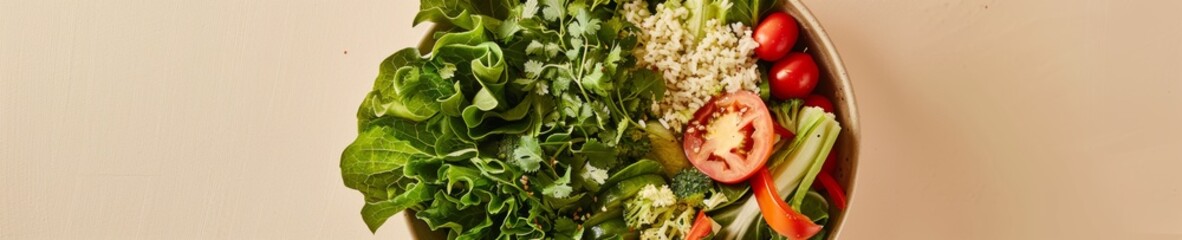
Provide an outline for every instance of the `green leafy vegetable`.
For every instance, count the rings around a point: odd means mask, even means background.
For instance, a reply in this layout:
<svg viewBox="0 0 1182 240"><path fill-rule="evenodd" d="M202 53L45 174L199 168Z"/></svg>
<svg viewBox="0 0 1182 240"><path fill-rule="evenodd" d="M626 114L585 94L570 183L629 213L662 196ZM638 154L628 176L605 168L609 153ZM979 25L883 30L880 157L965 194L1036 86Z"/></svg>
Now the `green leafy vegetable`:
<svg viewBox="0 0 1182 240"><path fill-rule="evenodd" d="M739 22L749 26L756 26L762 16L771 11L777 1L775 0L732 0L733 4L726 19L730 22Z"/></svg>
<svg viewBox="0 0 1182 240"><path fill-rule="evenodd" d="M391 216L408 208L422 201L432 199L430 193L434 190L427 184L414 184L403 194L401 194L389 200L374 202L367 202L362 209L362 213L363 219L371 231L375 231L379 227Z"/></svg>
<svg viewBox="0 0 1182 240"><path fill-rule="evenodd" d="M422 0L413 24L431 21L437 24L428 53L409 48L396 52L382 62L374 85L357 110L359 137L342 152L340 168L345 186L359 191L364 198L361 215L371 231L376 231L389 217L404 210L411 210L433 230L446 232L449 239L549 239L579 239L587 235L636 236L605 221L602 213L621 212L620 206L647 185L666 185L666 179L658 174L662 164L641 158L648 150L647 130L642 128L652 102L664 97L665 85L659 73L635 67L631 55L636 45L635 29L616 12L620 4L611 0L496 0L484 1ZM594 214L601 219L584 227Z"/></svg>
<svg viewBox="0 0 1182 240"><path fill-rule="evenodd" d="M349 146L342 155L341 167L343 176L346 186L360 191L370 200L376 201L389 199L391 195L397 195L402 192L392 192L386 186L398 183L401 178L397 172L411 160L430 157L428 152L410 142L392 137L394 129L386 127L376 127L363 132L354 143Z"/></svg>
<svg viewBox="0 0 1182 240"><path fill-rule="evenodd" d="M809 219L819 224L824 225L828 220L830 207L825 198L815 191L809 191L806 195L801 206L801 213L809 217Z"/></svg>
<svg viewBox="0 0 1182 240"><path fill-rule="evenodd" d="M565 198L571 195L572 188L570 185L570 168L568 168L565 174L557 180L545 187L542 191L542 193L548 196L556 198Z"/></svg>
<svg viewBox="0 0 1182 240"><path fill-rule="evenodd" d="M393 54L381 63L379 73L374 86L374 90L368 94L357 114L359 121L359 127L362 131L367 128L370 122L380 117L391 116L418 121L427 120L442 109L435 102L456 92L441 77L427 68L415 49L407 48Z"/></svg>
<svg viewBox="0 0 1182 240"><path fill-rule="evenodd" d="M419 125L397 120L394 125L405 128L395 128L383 126L372 128L362 133L343 153L341 163L342 174L346 186L360 191L365 197L367 204L363 211L363 218L373 232L390 216L422 201L430 200L430 194L423 193L429 186L418 184L402 175L403 168L411 161L431 159L431 146L425 144L424 139L407 138L403 139L394 137L405 131L417 132Z"/></svg>
<svg viewBox="0 0 1182 240"><path fill-rule="evenodd" d="M639 176L651 174L659 174L662 168L660 163L650 160L642 159L627 166L614 173L605 181L604 185L609 185Z"/></svg>
<svg viewBox="0 0 1182 240"><path fill-rule="evenodd" d="M472 15L488 16L497 19L503 19L509 15L510 10L519 5L518 1L512 0L496 0L474 1L452 0L422 0L420 3L420 11L415 17L413 23L415 25L429 21L440 23L452 24L466 29L470 29L479 24L471 22Z"/></svg>
<svg viewBox="0 0 1182 240"><path fill-rule="evenodd" d="M539 169L542 161L544 160L542 156L542 151L536 139L528 136L521 136L520 140L518 140L513 152L509 159L510 162L514 164L519 168L527 172L533 172Z"/></svg>

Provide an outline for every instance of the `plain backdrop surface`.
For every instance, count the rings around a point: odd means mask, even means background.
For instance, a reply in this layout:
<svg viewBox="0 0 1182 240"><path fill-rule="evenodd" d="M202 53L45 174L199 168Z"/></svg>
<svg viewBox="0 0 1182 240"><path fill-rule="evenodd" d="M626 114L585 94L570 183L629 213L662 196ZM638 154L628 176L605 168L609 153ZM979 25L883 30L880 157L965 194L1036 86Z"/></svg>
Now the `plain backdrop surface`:
<svg viewBox="0 0 1182 240"><path fill-rule="evenodd" d="M339 153L356 136L354 113L376 75L378 62L398 49L415 45L426 28L409 26L418 1L130 1L5 1L0 1L0 239L408 239L399 215L373 236L360 219L361 195L343 186L338 170ZM842 239L1182 239L1182 139L1182 41L1182 1L1034 0L918 0L914 1L808 0L847 63L861 109L863 136L860 176Z"/></svg>

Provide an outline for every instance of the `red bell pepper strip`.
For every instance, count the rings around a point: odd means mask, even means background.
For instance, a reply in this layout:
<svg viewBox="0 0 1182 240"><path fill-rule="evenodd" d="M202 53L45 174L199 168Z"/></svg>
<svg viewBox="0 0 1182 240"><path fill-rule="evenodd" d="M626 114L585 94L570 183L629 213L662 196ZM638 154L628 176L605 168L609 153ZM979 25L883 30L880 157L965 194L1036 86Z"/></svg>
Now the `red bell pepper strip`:
<svg viewBox="0 0 1182 240"><path fill-rule="evenodd" d="M705 211L700 211L696 217L694 223L691 228L686 237L685 240L700 240L704 238L712 232L713 228L713 220L705 214Z"/></svg>
<svg viewBox="0 0 1182 240"><path fill-rule="evenodd" d="M840 210L844 210L846 205L846 198L844 189L843 189L832 175L827 172L821 171L817 177L817 179L823 189L825 190L835 206Z"/></svg>
<svg viewBox="0 0 1182 240"><path fill-rule="evenodd" d="M834 151L831 151L827 157L823 165L822 172L827 172L831 173L836 170L834 170L837 161L836 156Z"/></svg>
<svg viewBox="0 0 1182 240"><path fill-rule="evenodd" d="M756 198L764 219L772 230L789 239L807 239L818 233L823 227L816 224L806 216L794 210L787 205L780 196L768 171L766 168L762 168L750 181Z"/></svg>
<svg viewBox="0 0 1182 240"><path fill-rule="evenodd" d="M781 124L776 123L772 125L774 126L774 132L779 135L780 135L781 139L781 140L790 142L795 137L795 133L794 133L781 125Z"/></svg>

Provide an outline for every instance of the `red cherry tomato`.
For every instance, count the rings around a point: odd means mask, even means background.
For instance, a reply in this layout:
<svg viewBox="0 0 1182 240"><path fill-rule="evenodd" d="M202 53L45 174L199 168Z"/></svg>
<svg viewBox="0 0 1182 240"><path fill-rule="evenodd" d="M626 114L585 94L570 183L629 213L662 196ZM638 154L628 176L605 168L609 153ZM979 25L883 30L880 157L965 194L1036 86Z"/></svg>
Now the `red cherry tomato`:
<svg viewBox="0 0 1182 240"><path fill-rule="evenodd" d="M811 94L804 99L804 106L813 106L822 108L825 112L834 113L834 108L833 103L829 101L826 97L819 95L815 94Z"/></svg>
<svg viewBox="0 0 1182 240"><path fill-rule="evenodd" d="M797 23L794 18L783 12L775 12L764 18L758 25L753 33L753 39L760 45L755 50L756 55L761 59L767 61L774 61L778 60L788 53L795 44L797 40L799 32Z"/></svg>
<svg viewBox="0 0 1182 240"><path fill-rule="evenodd" d="M770 86L772 95L778 99L784 100L794 98L802 98L811 93L818 83L819 74L819 70L813 58L808 53L792 52L774 64L771 69L770 73Z"/></svg>
<svg viewBox="0 0 1182 240"><path fill-rule="evenodd" d="M747 91L741 91L716 97L699 109L684 131L684 151L688 159L695 167L714 180L728 184L742 182L754 174L758 169L762 169L770 156L775 142L775 124L763 100L755 93Z"/></svg>

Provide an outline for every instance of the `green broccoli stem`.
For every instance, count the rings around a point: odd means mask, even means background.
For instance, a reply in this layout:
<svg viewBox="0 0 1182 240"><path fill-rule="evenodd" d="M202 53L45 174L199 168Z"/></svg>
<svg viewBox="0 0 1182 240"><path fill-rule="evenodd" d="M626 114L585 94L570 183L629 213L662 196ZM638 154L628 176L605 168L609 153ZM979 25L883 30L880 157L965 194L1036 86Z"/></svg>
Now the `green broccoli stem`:
<svg viewBox="0 0 1182 240"><path fill-rule="evenodd" d="M797 128L798 119L803 103L803 99L791 99L783 102L778 103L771 107L771 110L776 120L776 122L786 129L796 135L799 131Z"/></svg>

